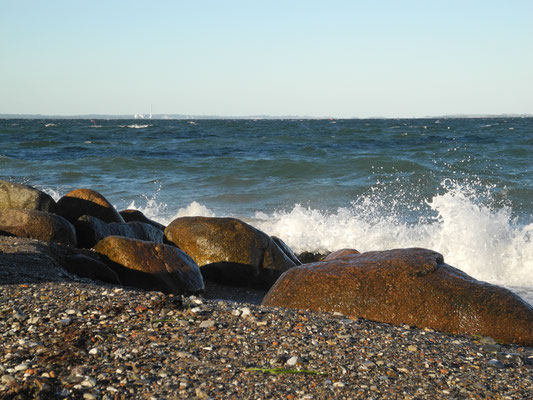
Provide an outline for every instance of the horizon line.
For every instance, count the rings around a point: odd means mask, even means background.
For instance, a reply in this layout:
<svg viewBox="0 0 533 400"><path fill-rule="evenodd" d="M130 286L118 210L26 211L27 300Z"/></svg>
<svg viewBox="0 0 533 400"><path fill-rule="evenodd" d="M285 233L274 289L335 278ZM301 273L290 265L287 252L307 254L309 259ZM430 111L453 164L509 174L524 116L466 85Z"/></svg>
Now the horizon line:
<svg viewBox="0 0 533 400"><path fill-rule="evenodd" d="M523 113L480 114L482 113L464 114L459 113L453 114L433 115L413 117L395 117L379 116L359 117L355 116L349 117L321 116L293 115L267 115L260 114L256 115L232 116L202 114L198 115L194 114L153 114L152 118L146 117L135 117L143 114L72 114L68 115L54 114L44 114L0 113L0 119L105 119L121 119L145 121L152 120L173 120L196 119L217 119L224 120L237 119L248 120L257 119L286 120L304 119L313 120L338 120L361 119L429 119L442 118L446 119L459 118L532 118L533 114Z"/></svg>

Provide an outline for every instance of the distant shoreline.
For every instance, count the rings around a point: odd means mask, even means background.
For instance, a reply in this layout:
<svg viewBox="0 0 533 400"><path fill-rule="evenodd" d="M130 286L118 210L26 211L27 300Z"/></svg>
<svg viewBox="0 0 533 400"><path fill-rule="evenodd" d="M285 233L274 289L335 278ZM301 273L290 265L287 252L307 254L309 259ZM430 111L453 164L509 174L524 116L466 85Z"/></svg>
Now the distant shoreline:
<svg viewBox="0 0 533 400"><path fill-rule="evenodd" d="M153 115L152 118L136 118L132 115L115 115L97 114L75 115L52 115L30 114L0 114L0 119L42 119L65 120L90 120L94 119L115 120L137 120L141 121L160 120L299 120L303 119L310 120L375 120L379 119L390 120L415 120L438 119L488 119L511 118L533 118L533 114L458 114L434 116L414 117L385 117L381 116L363 117L353 117L339 118L335 117L289 116L272 116L268 115L234 116L202 115L162 114Z"/></svg>

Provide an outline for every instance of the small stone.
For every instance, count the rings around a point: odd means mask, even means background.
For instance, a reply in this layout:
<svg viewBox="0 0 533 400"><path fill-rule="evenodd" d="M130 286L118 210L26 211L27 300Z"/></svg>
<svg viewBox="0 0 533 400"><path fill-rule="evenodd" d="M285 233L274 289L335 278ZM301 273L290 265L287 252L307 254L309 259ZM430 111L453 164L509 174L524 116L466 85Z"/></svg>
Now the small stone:
<svg viewBox="0 0 533 400"><path fill-rule="evenodd" d="M92 378L87 378L81 382L81 385L85 387L92 387L96 386L96 380Z"/></svg>
<svg viewBox="0 0 533 400"><path fill-rule="evenodd" d="M289 366L296 366L299 361L299 357L295 356L294 356L290 358L286 361L286 364Z"/></svg>
<svg viewBox="0 0 533 400"><path fill-rule="evenodd" d="M96 355L98 352L98 348L94 347L96 348L92 348L89 352L89 354L94 355Z"/></svg>
<svg viewBox="0 0 533 400"><path fill-rule="evenodd" d="M15 378L14 378L10 375L3 375L1 378L1 380L2 384L6 385L10 385L11 383L15 382Z"/></svg>
<svg viewBox="0 0 533 400"><path fill-rule="evenodd" d="M493 338L486 336L487 337L483 337L478 341L483 344L496 344L496 342Z"/></svg>
<svg viewBox="0 0 533 400"><path fill-rule="evenodd" d="M412 352L416 352L418 350L417 346L413 345L409 345L407 348L408 351Z"/></svg>
<svg viewBox="0 0 533 400"><path fill-rule="evenodd" d="M17 371L24 371L28 369L29 368L28 364L23 363L21 364L20 364L14 367L14 370Z"/></svg>
<svg viewBox="0 0 533 400"><path fill-rule="evenodd" d="M90 393L84 393L83 395L83 399L88 400L95 400L96 398L97 397Z"/></svg>
<svg viewBox="0 0 533 400"><path fill-rule="evenodd" d="M241 316L244 317L251 315L251 311L250 308L246 307L244 307L239 309L241 313Z"/></svg>
<svg viewBox="0 0 533 400"><path fill-rule="evenodd" d="M500 361L496 359L491 359L490 361L489 359L488 365L492 367L501 369L505 368L505 365Z"/></svg>
<svg viewBox="0 0 533 400"><path fill-rule="evenodd" d="M211 320L205 320L200 323L200 328L209 328L214 326L215 325L215 321Z"/></svg>
<svg viewBox="0 0 533 400"><path fill-rule="evenodd" d="M76 311L72 309L69 309L64 312L68 315L72 315L76 314Z"/></svg>
<svg viewBox="0 0 533 400"><path fill-rule="evenodd" d="M204 399L208 398L208 396L205 392L198 388L196 388L195 391L196 397L201 398L199 399Z"/></svg>
<svg viewBox="0 0 533 400"><path fill-rule="evenodd" d="M287 362L288 358L289 357L285 354L279 354L270 360L270 364L272 365L279 364L284 364Z"/></svg>
<svg viewBox="0 0 533 400"><path fill-rule="evenodd" d="M66 319L62 319L58 322L61 324L65 326L70 325L70 324L72 320L69 318L64 318Z"/></svg>
<svg viewBox="0 0 533 400"><path fill-rule="evenodd" d="M333 385L334 387L339 388L343 388L345 385L345 383L341 382L334 382Z"/></svg>
<svg viewBox="0 0 533 400"><path fill-rule="evenodd" d="M375 367L376 364L373 362L369 360L365 360L360 366L359 368L363 370L369 370L371 368Z"/></svg>
<svg viewBox="0 0 533 400"><path fill-rule="evenodd" d="M105 389L108 391L114 393L118 392L118 389L112 386L109 386Z"/></svg>

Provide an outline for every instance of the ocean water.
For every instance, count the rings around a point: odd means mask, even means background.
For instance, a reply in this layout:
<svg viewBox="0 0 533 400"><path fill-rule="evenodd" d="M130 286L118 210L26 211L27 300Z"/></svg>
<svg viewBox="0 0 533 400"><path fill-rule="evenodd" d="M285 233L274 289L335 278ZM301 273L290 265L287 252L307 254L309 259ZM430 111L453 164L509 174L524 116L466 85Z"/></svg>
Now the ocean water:
<svg viewBox="0 0 533 400"><path fill-rule="evenodd" d="M346 247L366 251L418 246L433 249L443 254L446 262L481 280L508 287L533 305L533 118L495 118L488 119L284 120L33 120L0 120L0 179L28 184L44 190L57 199L71 190L84 187L99 191L119 209L137 208L151 218L166 224L179 216L194 215L239 217L272 235L280 236L294 251L332 251Z"/></svg>

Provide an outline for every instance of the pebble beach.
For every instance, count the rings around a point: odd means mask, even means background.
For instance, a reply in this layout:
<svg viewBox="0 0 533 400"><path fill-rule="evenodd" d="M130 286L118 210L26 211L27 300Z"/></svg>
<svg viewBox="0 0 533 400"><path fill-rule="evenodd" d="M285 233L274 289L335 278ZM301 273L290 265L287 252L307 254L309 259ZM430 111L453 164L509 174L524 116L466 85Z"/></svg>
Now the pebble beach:
<svg viewBox="0 0 533 400"><path fill-rule="evenodd" d="M0 397L4 399L352 399L457 399L462 398L495 399L533 399L533 349L512 345L501 345L486 337L456 336L408 326L395 326L359 319L351 319L337 313L325 313L258 306L263 292L207 284L211 299L200 296L178 296L108 285L77 277L51 265L39 265L27 260L23 264L33 266L25 269L7 262L1 266L0 331L2 335L0 353ZM1 249L4 253L17 244L17 238L6 238Z"/></svg>

